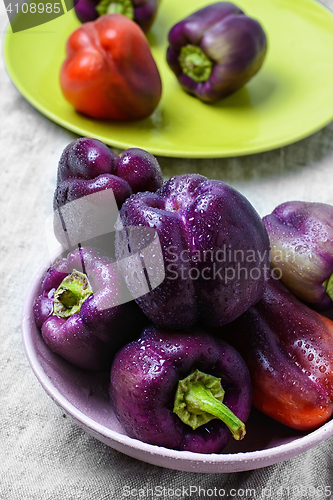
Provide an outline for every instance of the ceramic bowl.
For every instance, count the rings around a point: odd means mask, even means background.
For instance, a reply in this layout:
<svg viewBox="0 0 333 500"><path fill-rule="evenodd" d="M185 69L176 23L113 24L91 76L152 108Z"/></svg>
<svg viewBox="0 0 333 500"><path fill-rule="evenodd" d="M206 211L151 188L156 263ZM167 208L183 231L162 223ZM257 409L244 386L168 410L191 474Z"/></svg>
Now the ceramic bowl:
<svg viewBox="0 0 333 500"><path fill-rule="evenodd" d="M177 470L190 472L223 473L245 471L265 467L295 457L323 441L333 434L333 420L328 422L313 432L299 432L282 425L253 409L247 424L247 433L244 439L238 442L231 439L221 454L202 454L173 450L147 444L135 439L128 437L116 417L109 402L108 391L109 373L93 373L76 368L54 353L46 346L34 321L33 314L33 306L46 265L38 271L32 282L26 296L22 316L22 334L25 351L30 364L36 376L49 396L88 433L100 441L117 450L136 459L155 465Z"/></svg>

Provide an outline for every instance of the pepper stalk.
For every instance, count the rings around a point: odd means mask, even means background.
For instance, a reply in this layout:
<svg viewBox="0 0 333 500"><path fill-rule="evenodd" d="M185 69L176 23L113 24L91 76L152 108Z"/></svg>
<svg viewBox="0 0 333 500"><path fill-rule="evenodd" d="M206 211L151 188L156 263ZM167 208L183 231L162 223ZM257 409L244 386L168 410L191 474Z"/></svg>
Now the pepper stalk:
<svg viewBox="0 0 333 500"><path fill-rule="evenodd" d="M244 423L222 402L224 397L225 392L221 385L221 379L202 372L197 369L184 379L179 381L176 393L174 406L173 410L183 422L188 425L194 430L214 419L217 418L224 422L236 440L240 440L244 438L246 431Z"/></svg>
<svg viewBox="0 0 333 500"><path fill-rule="evenodd" d="M333 274L330 275L330 276L323 284L329 297L333 300Z"/></svg>
<svg viewBox="0 0 333 500"><path fill-rule="evenodd" d="M54 298L53 315L64 318L67 318L80 311L82 304L93 292L92 288L86 275L74 269L72 273L65 277L54 294Z"/></svg>
<svg viewBox="0 0 333 500"><path fill-rule="evenodd" d="M115 14L113 13L121 14L127 17L132 20L134 20L134 9L133 4L131 0L102 0L96 5L96 10L100 16L107 14Z"/></svg>
<svg viewBox="0 0 333 500"><path fill-rule="evenodd" d="M178 58L182 71L196 82L203 82L208 80L210 76L213 67L213 63L206 55L199 46L189 44L181 47L179 58Z"/></svg>

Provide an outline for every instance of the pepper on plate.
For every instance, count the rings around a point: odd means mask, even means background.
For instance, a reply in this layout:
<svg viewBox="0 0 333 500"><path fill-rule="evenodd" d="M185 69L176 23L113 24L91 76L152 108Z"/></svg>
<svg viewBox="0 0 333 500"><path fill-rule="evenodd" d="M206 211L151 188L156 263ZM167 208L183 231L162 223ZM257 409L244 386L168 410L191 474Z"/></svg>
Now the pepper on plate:
<svg viewBox="0 0 333 500"><path fill-rule="evenodd" d="M110 395L117 417L129 436L151 444L179 450L186 450L199 453L219 453L226 445L231 435L238 440L245 436L245 423L250 413L252 397L252 389L248 370L243 360L237 351L225 342L215 338L200 330L193 330L188 333L162 330L152 326L146 328L139 338L121 349L117 354L111 367Z"/></svg>
<svg viewBox="0 0 333 500"><path fill-rule="evenodd" d="M162 86L160 75L144 33L135 22L120 14L106 14L93 21L83 24L72 33L67 40L66 49L67 55L60 72L60 84L65 99L78 111L92 118L108 120L133 120L144 119L151 115L157 106L161 98Z"/></svg>
<svg viewBox="0 0 333 500"><path fill-rule="evenodd" d="M122 283L116 266L111 258L96 249L85 247L79 247L64 258L59 260L48 269L41 284L39 295L36 300L34 308L34 317L44 340L51 350L78 367L91 370L104 370L109 369L114 355L122 346L138 337L147 321L140 309L133 301L123 303L126 299L123 292Z"/></svg>
<svg viewBox="0 0 333 500"><path fill-rule="evenodd" d="M271 262L273 266L279 269L281 279L288 288L299 298L313 307L322 310L332 308L333 288L333 206L327 204L296 201L290 201L277 206L272 213L263 218L271 243Z"/></svg>
<svg viewBox="0 0 333 500"><path fill-rule="evenodd" d="M204 325L219 326L233 320L261 298L264 291L267 271L270 271L269 262L269 242L266 230L262 220L249 201L237 191L221 181L211 180L197 174L188 174L171 177L156 193L137 193L126 200L119 212L123 229L116 232L116 256L119 261L139 252L145 245L145 239L140 240L132 227L147 227L155 229L158 235L161 247L161 254L145 262L147 276L159 274L162 268L165 272L165 277L161 284L144 295L139 297L135 287L135 275L131 281L131 290L141 308L153 323L159 326L177 329L185 329L193 327L198 321ZM131 269L124 267L124 272L131 273Z"/></svg>
<svg viewBox="0 0 333 500"><path fill-rule="evenodd" d="M169 66L176 76L184 90L205 102L213 102L234 92L247 83L260 69L264 61L267 49L267 37L259 21L246 15L240 8L229 2L218 2L203 7L180 21L171 28L168 36L169 44L166 57Z"/></svg>
<svg viewBox="0 0 333 500"><path fill-rule="evenodd" d="M333 415L333 322L307 306L296 298L279 280L271 278L268 282L263 298L235 321L219 329L210 330L212 333L229 342L240 352L249 369L253 387L253 405L268 416L292 428L303 431L312 431L324 423Z"/></svg>
<svg viewBox="0 0 333 500"><path fill-rule="evenodd" d="M145 33L150 29L155 19L160 2L160 0L76 0L74 6L75 12L79 20L83 23L95 20L99 16L110 13L116 13L124 15L133 20L138 24Z"/></svg>

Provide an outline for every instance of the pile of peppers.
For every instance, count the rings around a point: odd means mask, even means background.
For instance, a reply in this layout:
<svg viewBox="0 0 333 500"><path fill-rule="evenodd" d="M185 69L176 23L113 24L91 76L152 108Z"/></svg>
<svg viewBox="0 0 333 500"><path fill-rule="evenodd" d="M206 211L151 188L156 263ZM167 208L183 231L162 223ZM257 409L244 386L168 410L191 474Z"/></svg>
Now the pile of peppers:
<svg viewBox="0 0 333 500"><path fill-rule="evenodd" d="M80 244L54 263L44 275L34 307L34 316L42 337L51 350L82 370L110 370L110 399L118 419L129 436L154 445L200 453L220 453L231 437L243 440L252 405L273 419L299 431L312 431L333 416L333 322L318 311L333 309L333 207L318 203L286 202L262 219L246 198L227 184L195 174L175 176L163 183L163 174L155 157L139 148L129 148L119 156L99 140L83 137L68 144L60 159L53 203L55 212L64 211L67 204L107 190L113 193L119 216L116 228L115 249L117 261L99 249ZM66 100L79 112L91 118L106 120L140 120L149 117L159 105L162 94L161 77L145 35L156 18L160 0L78 0L75 4L76 15L83 24L69 36L66 47L67 55L60 72L60 85ZM203 102L211 103L229 95L245 85L262 67L267 53L267 36L261 23L230 2L217 2L200 9L176 23L169 31L166 61L183 89ZM151 261L146 261L143 249L147 242L132 229L137 228L155 231L162 253L151 254ZM138 269L147 281L147 291L138 296L135 289ZM164 281L153 287L154 273L160 274L165 271ZM128 287L136 300L128 300ZM133 266L133 257L142 267Z"/></svg>
<svg viewBox="0 0 333 500"><path fill-rule="evenodd" d="M52 350L77 367L89 370L110 370L110 401L120 422L129 436L154 445L200 453L221 453L231 436L237 440L244 439L252 405L276 421L300 431L313 431L333 416L333 321L317 311L332 309L333 269L333 207L322 203L286 202L262 219L243 195L224 183L193 174L176 176L163 183L161 170L156 159L146 151L130 148L118 156L97 139L82 138L74 141L65 148L59 162L54 204L56 210L73 201L98 191L113 190L119 210L115 242L117 262L98 249L80 245L50 267L43 278L34 308L35 321L45 342ZM160 265L165 269L164 281L139 296L131 289L138 267L131 264L131 258L138 256L149 285ZM135 228L155 231L161 251L158 261L153 251L150 262L143 250L147 242ZM136 300L125 298L129 288Z"/></svg>

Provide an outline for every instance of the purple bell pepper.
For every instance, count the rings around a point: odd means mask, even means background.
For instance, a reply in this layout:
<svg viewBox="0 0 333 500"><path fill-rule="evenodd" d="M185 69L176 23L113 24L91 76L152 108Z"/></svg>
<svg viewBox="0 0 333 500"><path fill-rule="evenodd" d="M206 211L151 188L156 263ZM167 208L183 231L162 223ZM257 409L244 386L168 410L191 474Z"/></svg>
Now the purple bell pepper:
<svg viewBox="0 0 333 500"><path fill-rule="evenodd" d="M147 321L140 309L133 301L122 303L125 299L120 276L114 263L111 258L92 248L79 247L65 258L59 260L49 268L42 282L39 296L36 300L34 308L34 315L37 326L40 328L43 339L50 349L71 363L81 368L92 370L105 370L110 368L113 357L119 348L138 337Z"/></svg>
<svg viewBox="0 0 333 500"><path fill-rule="evenodd" d="M333 206L327 204L293 201L281 204L269 215L263 218L271 243L271 264L285 285L299 298L313 307L322 310L332 308L333 288Z"/></svg>
<svg viewBox="0 0 333 500"><path fill-rule="evenodd" d="M221 181L211 180L197 174L188 174L170 178L156 193L139 193L126 200L119 212L124 230L116 232L116 251L117 261L141 251L143 241L135 237L131 238L131 227L145 227L154 228L158 234L162 256L160 260L145 263L148 277L159 273L163 267L165 277L161 284L136 300L149 319L158 326L179 329L191 328L199 321L204 325L217 326L230 322L259 300L264 292L266 276L269 269L269 240L262 220L248 200L234 189ZM125 271L130 275L132 270L124 266ZM135 275L130 282L135 283Z"/></svg>
<svg viewBox="0 0 333 500"><path fill-rule="evenodd" d="M160 0L76 0L74 6L76 14L80 22L84 23L86 22L95 20L99 16L110 13L116 13L124 15L133 20L138 24L145 33L150 29L155 19L160 2Z"/></svg>
<svg viewBox="0 0 333 500"><path fill-rule="evenodd" d="M112 189L119 209L128 196L139 191L156 191L163 183L163 174L156 158L147 151L137 148L131 148L126 150L119 156L99 140L90 138L81 138L73 141L65 148L59 161L57 177L57 185L54 195L53 206L55 210L69 202L96 192L107 189Z"/></svg>
<svg viewBox="0 0 333 500"><path fill-rule="evenodd" d="M252 387L247 367L238 352L228 344L199 330L194 330L189 333L159 330L155 327L147 327L140 338L121 349L116 355L111 370L110 397L117 416L129 436L151 444L179 450L186 450L198 453L219 453L226 445L231 435L238 440L245 436L245 423L250 413L252 398Z"/></svg>
<svg viewBox="0 0 333 500"><path fill-rule="evenodd" d="M261 24L256 20L245 15L243 11L234 4L227 2L217 2L200 9L179 22L170 30L168 38L169 44L167 51L167 63L176 76L181 86L189 93L206 102L213 102L234 92L247 83L260 69L264 61L267 49L267 39Z"/></svg>

